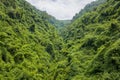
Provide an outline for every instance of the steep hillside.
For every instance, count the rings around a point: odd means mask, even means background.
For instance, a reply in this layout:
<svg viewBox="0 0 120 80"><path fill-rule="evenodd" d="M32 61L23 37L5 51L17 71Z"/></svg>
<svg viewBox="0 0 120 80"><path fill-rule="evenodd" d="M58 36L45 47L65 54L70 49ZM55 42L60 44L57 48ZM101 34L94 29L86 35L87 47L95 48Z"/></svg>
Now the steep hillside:
<svg viewBox="0 0 120 80"><path fill-rule="evenodd" d="M34 10L35 8L38 13L39 11L39 13L42 17L42 19L47 21L59 30L60 29L63 27L64 27L70 24L71 22L71 20L58 20L54 17L53 16L48 14L46 11L42 11L38 10L34 7ZM26 0L26 1L27 1L28 0Z"/></svg>
<svg viewBox="0 0 120 80"><path fill-rule="evenodd" d="M66 29L64 32L63 36L65 41L66 42L68 47L68 51L70 51L69 58L70 56L70 63L69 65L73 67L70 69L72 73L72 75L70 73L69 76L73 76L71 78L71 79L76 80L98 80L118 80L120 79L119 75L120 77L120 21L119 17L120 13L120 1L118 0L107 0L107 2L103 4L96 8L96 10L85 13L83 16L77 19L68 27Z"/></svg>
<svg viewBox="0 0 120 80"><path fill-rule="evenodd" d="M97 0L95 1L94 1L88 4L83 8L85 9L83 9L73 17L72 21L73 21L81 17L87 12L89 12L95 10L97 6L98 6L106 2L108 0Z"/></svg>
<svg viewBox="0 0 120 80"><path fill-rule="evenodd" d="M63 60L64 58L61 53L62 53L61 49L63 48L62 38L58 36L56 31L54 27L44 19L46 16L44 12L38 10L25 1L23 0L0 0L0 79L3 80L48 80L48 76L50 80L53 80L54 76L55 64L56 66L57 61Z"/></svg>

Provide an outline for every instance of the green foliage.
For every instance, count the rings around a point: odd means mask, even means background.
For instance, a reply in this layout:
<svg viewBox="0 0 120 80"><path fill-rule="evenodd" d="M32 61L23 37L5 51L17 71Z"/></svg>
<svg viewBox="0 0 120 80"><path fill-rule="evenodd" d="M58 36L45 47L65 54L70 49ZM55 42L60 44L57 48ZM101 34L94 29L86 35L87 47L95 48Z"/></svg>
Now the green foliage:
<svg viewBox="0 0 120 80"><path fill-rule="evenodd" d="M65 33L65 35L62 34L63 37L65 42L67 42L67 47L70 52L68 55L69 59L70 71L68 75L69 76L68 79L73 80L114 80L118 80L120 79L119 75L120 75L119 71L120 69L120 65L119 67L120 62L119 58L120 58L119 54L120 50L119 46L120 40L120 35L119 30L120 32L120 26L118 16L119 18L119 12L118 14L119 9L118 4L119 6L119 1L110 0L106 2L105 2L93 10L87 11L74 20L73 18L73 22L65 29L64 29L63 33ZM85 7L84 11L86 9Z"/></svg>
<svg viewBox="0 0 120 80"><path fill-rule="evenodd" d="M86 5L84 9L83 9L73 17L73 21L81 17L87 12L93 11L96 10L97 6L98 6L106 2L108 0L98 0L91 2L91 3Z"/></svg>
<svg viewBox="0 0 120 80"><path fill-rule="evenodd" d="M58 20L53 17L54 16L50 16L46 18L48 22L49 22L58 29L59 29L63 30L60 28L63 28L69 25L71 21L72 20Z"/></svg>
<svg viewBox="0 0 120 80"><path fill-rule="evenodd" d="M45 12L40 11L35 8L25 1L23 0L0 0L0 79L3 80L119 80L120 78L120 32L120 17L119 19L120 7L119 9L120 2L117 0L106 0L108 1L99 0L90 4L86 6L84 10L82 10L78 16L72 20L73 22L69 25L70 21L61 21L57 20ZM59 35L55 27L61 27L66 25L67 27L61 28L61 35ZM101 4L100 7L96 4Z"/></svg>
<svg viewBox="0 0 120 80"><path fill-rule="evenodd" d="M0 15L0 79L3 80L40 80L38 79L48 80L48 76L51 79L53 79L55 74L56 69L53 65L58 64L56 63L60 61L64 58L62 54L58 54L61 52L63 44L62 39L57 33L54 27L46 20L45 21L45 17L50 16L46 13L38 10L36 8L30 5L30 4L23 0L8 0L10 1L4 0L0 0L0 10L1 8Z"/></svg>

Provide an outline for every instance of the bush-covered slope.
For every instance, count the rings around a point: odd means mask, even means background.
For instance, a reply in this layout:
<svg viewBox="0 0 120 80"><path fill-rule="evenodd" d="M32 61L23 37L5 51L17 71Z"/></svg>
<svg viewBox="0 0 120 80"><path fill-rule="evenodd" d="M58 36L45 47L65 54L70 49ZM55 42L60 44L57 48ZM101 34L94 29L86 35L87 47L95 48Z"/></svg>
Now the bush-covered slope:
<svg viewBox="0 0 120 80"><path fill-rule="evenodd" d="M65 57L60 54L61 53L63 52L61 51L63 47L62 38L58 36L56 31L54 27L44 19L47 15L44 14L44 12L39 11L32 6L30 4L23 0L0 0L0 79L3 80L48 80L48 78L51 80L53 80L55 72L55 67L57 67L57 61L63 60L64 58Z"/></svg>
<svg viewBox="0 0 120 80"><path fill-rule="evenodd" d="M70 24L71 20L58 20L54 17L53 16L48 14L46 11L42 11L38 10L34 7L34 9L38 12L40 12L38 14L42 16L42 19L47 21L54 26L57 30L61 29L61 28L66 26ZM26 1L27 1L28 0L26 0ZM29 8L29 7L28 6L28 8Z"/></svg>
<svg viewBox="0 0 120 80"><path fill-rule="evenodd" d="M89 12L85 13L83 16L78 19L77 19L68 27L66 29L63 35L64 37L65 42L67 43L68 49L71 53L69 54L70 60L70 64L72 67L71 69L72 75L71 79L76 80L98 80L118 80L120 79L119 75L120 77L120 21L119 17L120 13L120 1L118 0L107 0L107 2L103 4L96 8L96 10ZM71 76L70 73L69 76Z"/></svg>
<svg viewBox="0 0 120 80"><path fill-rule="evenodd" d="M86 5L84 8L85 9L83 9L73 17L72 21L73 21L81 17L87 12L89 12L95 10L97 6L98 6L106 2L108 0L98 0L91 2L91 3Z"/></svg>

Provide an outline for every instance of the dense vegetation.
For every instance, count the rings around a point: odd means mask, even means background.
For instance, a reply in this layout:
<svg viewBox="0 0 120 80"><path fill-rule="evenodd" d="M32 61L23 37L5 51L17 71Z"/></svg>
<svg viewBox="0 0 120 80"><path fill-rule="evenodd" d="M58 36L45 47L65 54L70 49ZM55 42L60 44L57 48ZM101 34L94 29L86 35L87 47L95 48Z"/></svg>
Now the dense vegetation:
<svg viewBox="0 0 120 80"><path fill-rule="evenodd" d="M83 9L73 17L72 21L73 21L79 18L85 14L86 12L90 12L91 11L96 10L96 7L103 3L107 1L108 0L97 0L95 1L94 1L88 4L83 8L85 9Z"/></svg>
<svg viewBox="0 0 120 80"><path fill-rule="evenodd" d="M71 23L71 20L58 20L52 16L48 15L50 16L46 17L46 20L50 23L55 27L56 27L58 31L62 28L66 27L67 26Z"/></svg>
<svg viewBox="0 0 120 80"><path fill-rule="evenodd" d="M53 25L58 23L53 20L55 24L51 24L52 17L45 12L39 11L24 0L0 0L0 79L3 80L119 80L120 78L120 22L120 0L108 0L99 6L98 6L93 10L86 12L81 16L77 18L67 27L63 29L61 36L60 36Z"/></svg>
<svg viewBox="0 0 120 80"><path fill-rule="evenodd" d="M118 80L120 79L119 75L120 77L120 21L119 17L120 13L120 1L118 0L106 0L108 1L98 7L94 10L86 13L81 17L75 20L71 25L67 27L66 31L63 33L66 35L63 35L64 39L67 44L68 48L68 51L70 51L69 58L70 56L70 66L72 66L71 73L72 71L72 75L68 75L73 77L70 79L77 80Z"/></svg>
<svg viewBox="0 0 120 80"><path fill-rule="evenodd" d="M64 58L62 55L62 38L58 36L54 27L49 23L45 19L45 18L47 15L43 12L39 11L32 6L28 3L23 0L0 0L0 79L3 80L39 80L44 79L42 80L47 80L47 79L49 76L51 80L53 80L55 72L55 67L57 67L57 61L63 60Z"/></svg>

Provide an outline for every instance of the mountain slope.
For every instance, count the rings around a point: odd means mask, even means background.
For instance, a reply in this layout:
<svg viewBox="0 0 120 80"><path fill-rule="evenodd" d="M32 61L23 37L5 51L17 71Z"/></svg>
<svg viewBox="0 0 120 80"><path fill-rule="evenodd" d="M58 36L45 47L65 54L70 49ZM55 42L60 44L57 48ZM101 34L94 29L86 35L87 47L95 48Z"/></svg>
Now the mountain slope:
<svg viewBox="0 0 120 80"><path fill-rule="evenodd" d="M118 0L108 0L107 2L103 4L96 8L96 10L85 13L83 16L77 19L69 26L66 29L63 36L66 43L67 43L68 49L71 53L69 56L71 58L70 65L75 67L74 68L74 69L71 68L72 75L71 79L76 80L80 79L83 80L107 80L105 79L112 80L118 80L120 79L119 75L120 77L119 69L120 71L120 33L120 22L119 18L120 12L120 1ZM69 76L71 76L70 74Z"/></svg>
<svg viewBox="0 0 120 80"><path fill-rule="evenodd" d="M108 0L98 0L91 2L91 3L86 5L84 8L85 9L83 9L73 17L72 21L73 19L73 21L81 17L87 12L89 12L95 10L97 6L98 6L106 2Z"/></svg>
<svg viewBox="0 0 120 80"><path fill-rule="evenodd" d="M47 80L48 76L50 80L54 78L54 69L53 65L56 65L56 62L59 61L64 58L62 55L63 54L57 54L61 52L62 53L61 51L63 43L62 42L62 38L58 36L54 26L53 26L44 19L47 15L46 16L44 12L38 10L25 1L23 0L0 0L0 79L3 80L21 80L25 79L30 80L42 80L40 79Z"/></svg>
<svg viewBox="0 0 120 80"><path fill-rule="evenodd" d="M57 20L56 18L51 15L49 15L46 11L42 11L38 10L35 8L33 8L37 10L37 13L38 11L40 15L42 15L43 20L46 20L47 21L55 27L57 27L55 28L59 30L61 28L66 26L70 24L71 20ZM26 0L26 1L27 1L28 0Z"/></svg>

